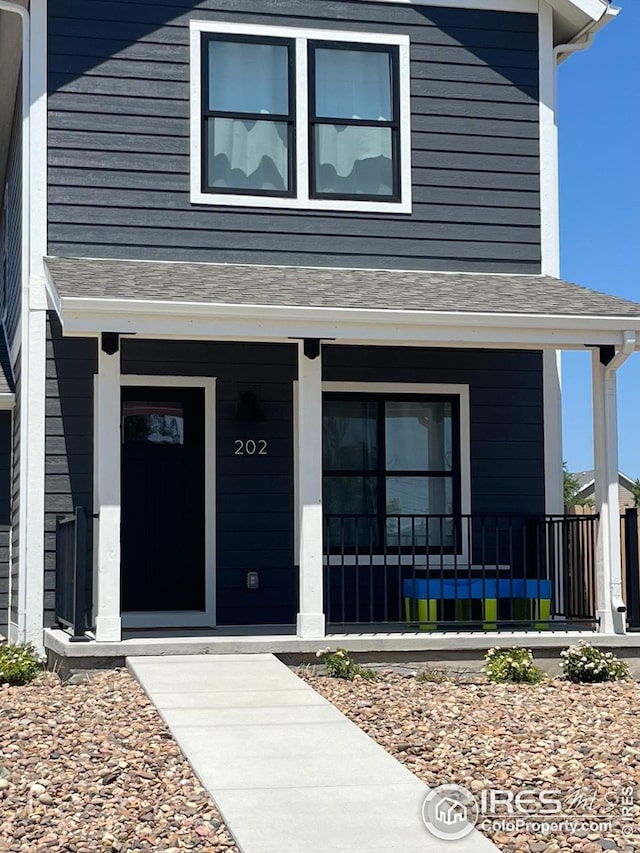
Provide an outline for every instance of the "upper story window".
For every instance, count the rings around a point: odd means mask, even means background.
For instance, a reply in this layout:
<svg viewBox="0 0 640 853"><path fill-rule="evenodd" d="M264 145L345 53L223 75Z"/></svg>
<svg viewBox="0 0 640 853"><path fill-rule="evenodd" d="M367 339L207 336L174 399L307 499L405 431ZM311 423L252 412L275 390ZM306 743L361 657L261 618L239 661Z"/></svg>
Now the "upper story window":
<svg viewBox="0 0 640 853"><path fill-rule="evenodd" d="M291 196L295 191L294 170L290 161L295 144L293 113L293 45L292 41L256 40L247 37L209 36L203 38L204 70L202 188L204 192L279 195Z"/></svg>
<svg viewBox="0 0 640 853"><path fill-rule="evenodd" d="M191 201L195 203L309 209L411 212L410 116L409 97L409 41L407 36L240 25L212 22L191 22Z"/></svg>
<svg viewBox="0 0 640 853"><path fill-rule="evenodd" d="M321 42L310 42L309 49L311 182L310 193L312 197L353 198L363 197L399 200L400 192L398 173L400 162L398 143L399 130L397 81L398 48L342 44L327 46Z"/></svg>

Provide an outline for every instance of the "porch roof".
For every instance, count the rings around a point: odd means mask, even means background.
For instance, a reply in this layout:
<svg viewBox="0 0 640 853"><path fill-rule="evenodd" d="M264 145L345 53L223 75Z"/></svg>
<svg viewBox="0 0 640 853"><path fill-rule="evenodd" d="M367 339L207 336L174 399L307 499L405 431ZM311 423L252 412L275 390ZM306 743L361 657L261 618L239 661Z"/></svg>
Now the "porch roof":
<svg viewBox="0 0 640 853"><path fill-rule="evenodd" d="M640 348L640 305L546 276L270 266L71 258L46 258L48 298L60 317L65 335L95 335L106 331L154 338L173 337L276 341L312 338L356 344L371 342L408 345L476 346L565 349L599 346Z"/></svg>
<svg viewBox="0 0 640 853"><path fill-rule="evenodd" d="M618 318L622 329L630 319L640 319L640 304L548 276L528 275L432 272L401 270L322 268L50 257L44 259L56 300L103 300L107 303L124 301L135 302L163 302L207 305L323 308L397 312L404 311L448 314L517 315L556 318Z"/></svg>

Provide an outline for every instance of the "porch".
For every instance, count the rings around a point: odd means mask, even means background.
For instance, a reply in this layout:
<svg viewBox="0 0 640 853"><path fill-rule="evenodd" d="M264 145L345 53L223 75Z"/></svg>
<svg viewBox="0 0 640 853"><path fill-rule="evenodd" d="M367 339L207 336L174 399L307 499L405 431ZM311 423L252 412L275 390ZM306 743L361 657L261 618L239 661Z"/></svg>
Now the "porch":
<svg viewBox="0 0 640 853"><path fill-rule="evenodd" d="M497 636L513 638L526 631L527 642L546 645L545 635L555 634L552 646L561 635L593 634L600 628L597 613L597 549L599 517L595 514L554 516L516 515L399 515L373 516L325 514L323 544L323 611L327 619L326 638L342 643L359 639L355 647L372 651L372 637L386 638L380 649L403 651L480 649ZM57 526L56 631L48 633L49 647L60 650L72 644L90 643L86 653L92 657L96 638L92 629L93 577L89 567L89 512L81 507L73 515L59 518ZM301 642L293 624L190 628L133 628L122 632L123 649L148 647L149 653L160 644L172 648L235 648L254 643L257 650L304 652L317 650L317 641ZM627 623L630 629L639 629L636 600L640 573L638 558L638 510L628 510L620 520L624 536L624 595L632 597ZM434 633L425 643L425 631ZM111 640L105 648L115 649Z"/></svg>
<svg viewBox="0 0 640 853"><path fill-rule="evenodd" d="M481 277L507 300L524 302L512 313L489 312L434 309L453 282L450 275L381 273L360 275L363 295L378 287L377 299L389 299L384 278L414 287L412 298L425 299L421 285L434 290L428 310L357 309L284 307L260 320L256 309L228 304L158 303L120 298L92 299L73 295L93 262L51 261L65 337L96 341L93 506L86 506L86 541L94 544L83 570L77 518L66 556L58 554L56 589L65 600L55 619L70 629L80 656L168 644L190 649L219 647L310 652L331 641L375 648L379 636L389 651L432 650L457 638L476 649L499 637L554 644L553 636L624 636L627 616L622 591L619 523L610 498L617 488L615 371L635 346L634 319L617 317L619 299L607 306L578 287L543 278ZM123 606L132 558L123 552L124 531L136 529L126 515L125 460L127 435L138 441L138 430L124 426L125 418L187 419L188 405L177 393L187 388L199 419L198 488L202 490L202 568L195 607L188 606L135 608ZM592 348L597 516L563 516L557 349ZM540 317L528 286L539 289L557 312L578 298L582 315ZM276 533L280 578L265 595L264 544ZM162 578L167 603L178 582L185 586L190 561L173 560L173 574ZM212 294L229 269L187 264L189 276L195 266ZM112 267L122 286L130 271L132 289L139 286L135 262L94 262ZM183 446L182 428L173 423L174 436L142 440L155 447ZM326 416L349 441L326 449ZM536 485L525 498L513 498L518 471ZM45 633L47 646L69 650L68 638L53 628ZM233 601L253 602L231 618L220 608ZM291 271L269 270L282 286L291 286ZM230 271L238 288L252 269ZM68 287L64 277L78 265L80 276ZM358 271L333 271L332 279L345 274L353 285ZM503 370L512 378L505 386L497 380ZM221 492L227 514L220 529ZM166 269L158 267L159 289ZM140 586L138 601L150 590Z"/></svg>

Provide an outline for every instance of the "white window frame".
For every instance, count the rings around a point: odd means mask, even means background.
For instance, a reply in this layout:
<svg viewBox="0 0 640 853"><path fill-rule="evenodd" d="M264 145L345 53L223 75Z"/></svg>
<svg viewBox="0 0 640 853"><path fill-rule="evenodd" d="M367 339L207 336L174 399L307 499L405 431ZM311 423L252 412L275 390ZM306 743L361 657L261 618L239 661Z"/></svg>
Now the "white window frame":
<svg viewBox="0 0 640 853"><path fill-rule="evenodd" d="M410 41L407 35L244 24L212 21L191 20L190 25L190 198L192 204L272 208L392 213L412 213L411 163L410 54ZM202 33L208 33L294 39L296 47L295 76L295 139L296 197L286 197L202 192ZM318 198L309 198L309 133L307 44L309 40L398 46L399 72L398 91L400 114L400 201L355 200Z"/></svg>
<svg viewBox="0 0 640 853"><path fill-rule="evenodd" d="M322 393L359 394L387 394L412 396L457 396L459 401L459 425L460 457L459 461L460 515L471 515L471 437L470 414L470 389L468 384L430 383L322 381ZM409 555L395 556L390 554L369 556L365 555L337 555L323 556L324 564L363 565L423 565L430 567L456 566L463 569L470 565L468 550L468 537L464 536L461 549L457 554ZM294 477L295 507L298 508L299 480L299 469L300 463L298 442L294 440ZM294 409L294 435L297 436L299 418L298 411L299 400L298 382L294 381L293 405ZM294 553L299 554L300 534L299 510L296 509L294 531ZM508 566L499 566L498 570L506 570Z"/></svg>

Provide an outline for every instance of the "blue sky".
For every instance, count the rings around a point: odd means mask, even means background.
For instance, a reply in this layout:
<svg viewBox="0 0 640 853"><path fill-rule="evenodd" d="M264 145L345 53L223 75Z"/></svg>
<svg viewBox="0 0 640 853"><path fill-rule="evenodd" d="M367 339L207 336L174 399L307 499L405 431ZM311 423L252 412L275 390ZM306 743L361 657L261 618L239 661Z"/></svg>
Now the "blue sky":
<svg viewBox="0 0 640 853"><path fill-rule="evenodd" d="M591 48L566 60L558 69L558 113L560 157L561 273L564 279L640 302L640 1L620 0L622 10L617 18L597 35ZM563 435L564 458L572 472L593 468L590 360L588 353L563 353ZM640 352L636 352L620 370L618 376L619 431L619 468L633 478L640 477Z"/></svg>

